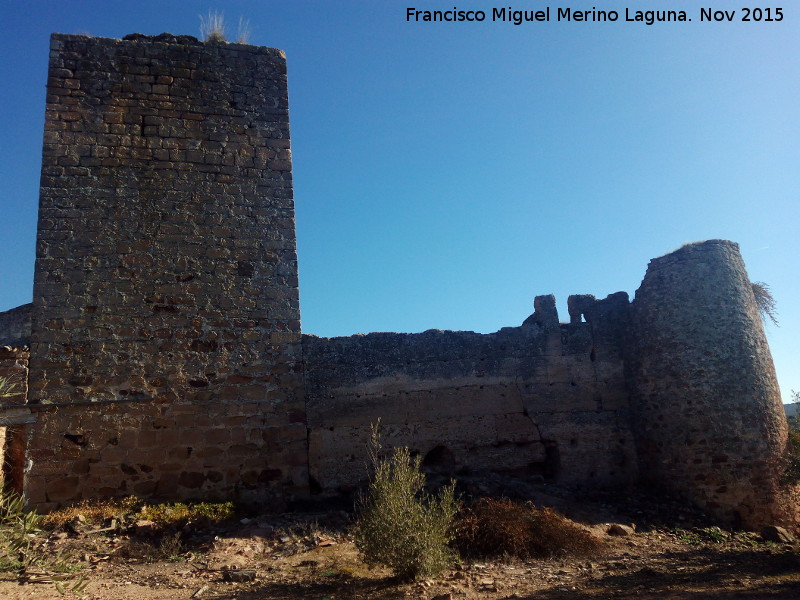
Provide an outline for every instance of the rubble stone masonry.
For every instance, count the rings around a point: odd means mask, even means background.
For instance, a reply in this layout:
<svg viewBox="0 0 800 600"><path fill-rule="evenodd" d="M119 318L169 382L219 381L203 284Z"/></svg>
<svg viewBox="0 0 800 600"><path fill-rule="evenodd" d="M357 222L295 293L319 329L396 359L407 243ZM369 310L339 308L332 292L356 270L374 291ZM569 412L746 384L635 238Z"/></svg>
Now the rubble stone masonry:
<svg viewBox="0 0 800 600"><path fill-rule="evenodd" d="M32 503L49 505L84 496L128 493L150 496L290 496L307 488L306 441L285 54L280 50L236 44L202 43L191 37L166 34L152 38L134 35L121 40L57 34L52 37L47 95L32 329L30 402L40 417L32 427L27 492Z"/></svg>
<svg viewBox="0 0 800 600"><path fill-rule="evenodd" d="M779 483L782 465L781 454L786 442L787 426L770 352L752 289L737 244L722 239L687 245L665 256L652 260L630 309L633 327L628 359L634 401L632 407L644 481L690 500L725 522L752 527L761 523L788 520L793 509Z"/></svg>
<svg viewBox="0 0 800 600"><path fill-rule="evenodd" d="M402 445L422 455L425 468L454 476L467 473L500 472L552 482L608 487L630 486L638 477L636 453L630 422L622 356L628 304L627 294L619 293L599 302L589 295L569 298L582 304L575 324L559 324L553 296L536 297L536 312L520 327L508 327L491 334L431 330L420 334L375 333L342 338L303 337L309 422L310 466L314 485L324 490L348 491L365 480L365 453L371 425L380 419L384 442L388 447Z"/></svg>
<svg viewBox="0 0 800 600"><path fill-rule="evenodd" d="M31 319L32 313L32 304L26 304L7 311L0 312L0 346L19 347L28 346L30 342Z"/></svg>

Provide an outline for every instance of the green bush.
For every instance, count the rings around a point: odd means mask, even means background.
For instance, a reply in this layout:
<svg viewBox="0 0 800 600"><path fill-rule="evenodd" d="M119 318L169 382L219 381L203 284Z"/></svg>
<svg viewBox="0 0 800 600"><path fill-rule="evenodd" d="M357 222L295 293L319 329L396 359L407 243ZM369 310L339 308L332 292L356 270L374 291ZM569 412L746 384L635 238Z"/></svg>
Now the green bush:
<svg viewBox="0 0 800 600"><path fill-rule="evenodd" d="M89 581L84 575L74 573L80 568L67 552L51 553L45 548L40 527L43 517L32 511L25 511L25 499L0 489L0 572L15 572L20 582L52 582L60 593L68 591L81 592Z"/></svg>
<svg viewBox="0 0 800 600"><path fill-rule="evenodd" d="M681 541L694 545L702 545L708 543L722 543L730 539L731 535L718 527L713 526L705 528L695 528L691 530L676 530L676 533Z"/></svg>
<svg viewBox="0 0 800 600"><path fill-rule="evenodd" d="M12 383L10 379L5 377L0 377L0 398L12 397L15 393L16 384Z"/></svg>
<svg viewBox="0 0 800 600"><path fill-rule="evenodd" d="M31 547L39 530L41 517L35 513L24 511L24 499L6 492L0 492L0 571L11 571L23 568L28 557L32 554Z"/></svg>
<svg viewBox="0 0 800 600"><path fill-rule="evenodd" d="M137 514L139 518L150 520L160 526L182 526L190 522L199 521L219 522L233 517L235 513L233 502L215 503L208 503L204 502L187 504L178 502L169 504L143 505Z"/></svg>
<svg viewBox="0 0 800 600"><path fill-rule="evenodd" d="M436 576L456 562L457 554L448 546L453 538L453 522L460 505L455 497L455 481L435 495L424 492L425 477L420 468L420 458L411 456L408 448L396 448L388 459L379 458L380 442L377 425L373 427L369 452L374 473L366 495L360 502L360 516L354 530L355 544L367 564L371 566L380 564L387 567L397 576L403 579Z"/></svg>

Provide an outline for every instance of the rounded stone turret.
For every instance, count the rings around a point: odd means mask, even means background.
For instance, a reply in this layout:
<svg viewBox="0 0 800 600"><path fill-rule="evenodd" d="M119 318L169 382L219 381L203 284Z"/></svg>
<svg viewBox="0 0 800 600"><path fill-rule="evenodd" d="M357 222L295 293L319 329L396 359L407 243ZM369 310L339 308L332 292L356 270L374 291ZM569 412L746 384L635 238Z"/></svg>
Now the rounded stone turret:
<svg viewBox="0 0 800 600"><path fill-rule="evenodd" d="M770 351L752 289L737 244L721 239L687 245L669 254L652 260L631 307L631 341L628 360L634 425L642 477L649 483L686 499L726 523L752 528L791 518L780 485L781 457L786 441L786 423Z"/></svg>

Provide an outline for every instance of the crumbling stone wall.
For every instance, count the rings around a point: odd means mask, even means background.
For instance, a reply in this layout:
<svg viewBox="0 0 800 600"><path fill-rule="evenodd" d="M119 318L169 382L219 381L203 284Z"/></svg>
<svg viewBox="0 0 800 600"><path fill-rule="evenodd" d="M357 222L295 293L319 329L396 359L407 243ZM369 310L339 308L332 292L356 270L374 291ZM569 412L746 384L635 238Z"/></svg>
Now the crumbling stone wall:
<svg viewBox="0 0 800 600"><path fill-rule="evenodd" d="M51 42L34 292L30 400L39 417L32 430L26 487L31 503L46 506L87 496L122 494L163 497L289 497L307 489L306 443L285 56L280 50L235 44L202 43L188 36L129 36L123 40L56 34Z"/></svg>
<svg viewBox="0 0 800 600"><path fill-rule="evenodd" d="M560 326L553 296L536 297L536 312L520 327L509 327L492 334L432 330L419 334L375 333L342 338L303 337L309 428L309 460L313 486L324 492L351 490L365 480L365 452L370 426L380 418L385 445L405 445L422 455L424 467L450 474L499 471L564 483L603 486L628 485L637 478L637 465L621 356L628 301L625 293L598 302L588 296L580 297L587 321Z"/></svg>
<svg viewBox="0 0 800 600"><path fill-rule="evenodd" d="M26 304L0 313L0 346L21 347L29 345L30 341L32 304Z"/></svg>
<svg viewBox="0 0 800 600"><path fill-rule="evenodd" d="M778 484L781 454L786 440L786 423L772 360L750 283L737 244L719 239L685 246L672 253L651 261L631 308L633 332L628 351L632 408L643 480L687 499L726 522L753 527L787 519L792 512Z"/></svg>
<svg viewBox="0 0 800 600"><path fill-rule="evenodd" d="M23 475L25 460L27 433L26 425L32 421L30 413L24 406L27 397L28 381L29 350L25 347L15 348L7 346L0 346L0 377L13 387L8 390L12 394L0 400L0 486L21 494L24 490Z"/></svg>

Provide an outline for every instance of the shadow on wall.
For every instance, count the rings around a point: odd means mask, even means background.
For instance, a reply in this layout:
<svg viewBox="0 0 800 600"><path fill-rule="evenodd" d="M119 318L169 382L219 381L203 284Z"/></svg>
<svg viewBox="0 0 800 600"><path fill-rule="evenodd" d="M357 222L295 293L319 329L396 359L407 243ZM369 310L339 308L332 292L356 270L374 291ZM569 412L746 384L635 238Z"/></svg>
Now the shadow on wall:
<svg viewBox="0 0 800 600"><path fill-rule="evenodd" d="M304 367L309 435L309 468L318 492L348 492L364 482L367 475L363 459L370 424L380 418L386 445L405 446L424 457L423 466L430 472L464 475L485 472L501 472L535 480L598 486L628 485L638 477L635 447L628 419L628 399L623 360L628 304L627 294L619 293L599 301L588 295L569 298L574 322L560 325L553 296L538 296L534 303L535 312L519 327L509 327L492 334L432 330L419 334L378 333L339 338L304 337Z"/></svg>

